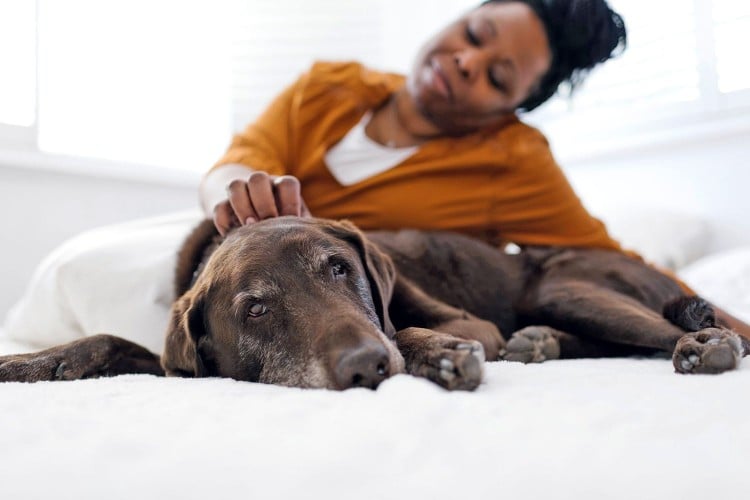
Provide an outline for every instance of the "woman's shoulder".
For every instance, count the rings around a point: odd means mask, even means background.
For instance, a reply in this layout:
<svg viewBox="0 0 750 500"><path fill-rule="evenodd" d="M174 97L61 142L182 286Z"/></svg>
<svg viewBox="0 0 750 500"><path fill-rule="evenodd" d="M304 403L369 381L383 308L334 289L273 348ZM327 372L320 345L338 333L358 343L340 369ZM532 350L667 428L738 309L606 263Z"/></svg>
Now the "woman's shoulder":
<svg viewBox="0 0 750 500"><path fill-rule="evenodd" d="M549 142L545 135L537 128L526 123L516 116L514 116L509 123L493 131L490 135L490 140L500 142L503 146L510 156L523 157L531 155L551 155Z"/></svg>
<svg viewBox="0 0 750 500"><path fill-rule="evenodd" d="M374 106L380 103L404 84L404 76L399 74L374 70L356 61L316 61L305 76L304 92L308 98L322 97L326 98L335 97L337 101L342 100L347 101L352 100L358 103Z"/></svg>
<svg viewBox="0 0 750 500"><path fill-rule="evenodd" d="M374 70L356 61L315 61L311 67L307 76L308 85L316 87L343 87L366 92L377 96L384 95L389 95L404 83L406 77L397 73Z"/></svg>
<svg viewBox="0 0 750 500"><path fill-rule="evenodd" d="M547 138L539 129L525 122L515 114L508 123L495 131L496 138L515 142L531 142L539 144L549 145Z"/></svg>

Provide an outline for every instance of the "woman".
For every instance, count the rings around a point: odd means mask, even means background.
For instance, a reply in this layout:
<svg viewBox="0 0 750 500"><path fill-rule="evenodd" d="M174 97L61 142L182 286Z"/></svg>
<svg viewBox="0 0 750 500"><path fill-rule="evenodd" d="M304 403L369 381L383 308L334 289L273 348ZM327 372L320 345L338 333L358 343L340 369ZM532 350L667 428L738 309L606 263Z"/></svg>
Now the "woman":
<svg viewBox="0 0 750 500"><path fill-rule="evenodd" d="M599 247L622 251L600 222L587 213L554 160L542 134L518 121L516 110L532 110L553 95L561 83L577 84L589 69L605 61L624 48L627 36L622 18L602 0L488 0L445 28L422 48L408 77L371 71L355 63L319 63L283 92L257 121L235 137L227 153L206 176L201 186L202 207L222 234L231 227L281 215L313 215L332 219L347 218L363 229L419 228L459 231L500 246L505 243ZM750 328L722 313L733 326L750 334Z"/></svg>

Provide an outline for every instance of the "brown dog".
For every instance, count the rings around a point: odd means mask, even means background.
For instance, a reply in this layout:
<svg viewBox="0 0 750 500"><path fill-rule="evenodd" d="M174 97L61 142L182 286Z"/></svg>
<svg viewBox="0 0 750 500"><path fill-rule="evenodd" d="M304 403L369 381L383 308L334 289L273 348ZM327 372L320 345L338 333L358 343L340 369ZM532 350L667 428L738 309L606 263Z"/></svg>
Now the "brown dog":
<svg viewBox="0 0 750 500"><path fill-rule="evenodd" d="M183 245L178 261L175 300L162 359L132 343L106 334L92 337L37 353L0 357L0 380L30 381L72 379L128 373L147 373L183 376L219 376L292 386L342 389L358 386L373 388L390 375L404 371L427 378L449 389L474 389L481 381L483 359L534 362L558 358L613 356L662 351L672 353L675 369L681 373L717 373L735 368L750 346L746 340L717 325L710 305L698 297L686 297L676 283L642 263L618 253L598 250L551 248L531 248L511 256L478 241L455 234L412 231L362 233L349 223L281 216L237 229L222 242L209 220L198 227ZM501 332L514 332L506 344Z"/></svg>

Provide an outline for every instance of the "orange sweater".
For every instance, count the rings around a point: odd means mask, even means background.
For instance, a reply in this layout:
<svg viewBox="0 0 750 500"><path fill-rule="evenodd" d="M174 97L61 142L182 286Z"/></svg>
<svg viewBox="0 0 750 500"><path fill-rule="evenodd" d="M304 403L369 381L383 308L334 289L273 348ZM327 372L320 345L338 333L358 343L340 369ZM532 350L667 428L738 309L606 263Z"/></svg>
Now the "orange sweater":
<svg viewBox="0 0 750 500"><path fill-rule="evenodd" d="M324 163L324 154L354 127L365 113L383 104L393 92L404 84L404 76L373 71L355 63L320 63L316 64L295 83L285 90L256 121L235 137L229 149L216 166L235 162L276 175L291 174L300 179L303 197L314 216L335 219L349 219L363 229L385 229L408 228L450 230L472 235L498 245L504 243L598 247L621 250L619 244L609 236L603 224L586 211L553 158L547 141L539 131L517 120L496 130L485 131L458 138L439 138L421 145L415 153L391 169L349 186L339 185Z"/></svg>

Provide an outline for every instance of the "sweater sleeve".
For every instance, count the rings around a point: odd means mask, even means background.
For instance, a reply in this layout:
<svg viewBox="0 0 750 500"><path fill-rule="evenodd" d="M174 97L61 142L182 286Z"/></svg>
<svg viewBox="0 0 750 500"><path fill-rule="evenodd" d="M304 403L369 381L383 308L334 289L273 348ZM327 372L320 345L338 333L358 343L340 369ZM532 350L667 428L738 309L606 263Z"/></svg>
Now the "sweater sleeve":
<svg viewBox="0 0 750 500"><path fill-rule="evenodd" d="M510 140L513 145L507 176L499 176L498 195L500 199L506 198L507 202L497 204L498 208L507 212L496 215L501 224L499 229L504 239L521 244L552 245L580 247L594 247L622 251L621 246L608 233L604 224L589 214L553 157L546 138L537 130L519 123Z"/></svg>
<svg viewBox="0 0 750 500"><path fill-rule="evenodd" d="M293 143L292 124L293 108L305 83L306 74L297 81L288 87L274 99L264 112L241 132L235 135L228 149L211 170L226 164L241 164L256 170L261 170L273 175L283 175L289 172L292 167L291 162Z"/></svg>

